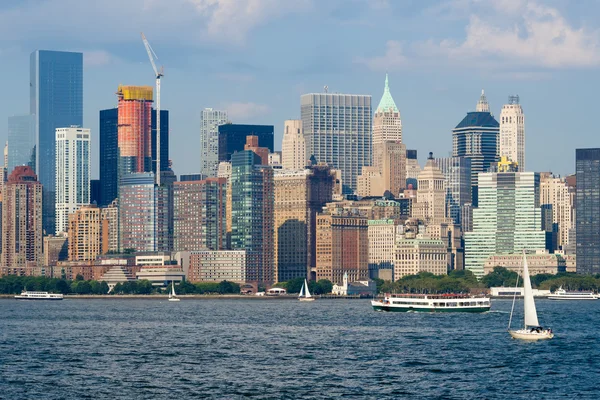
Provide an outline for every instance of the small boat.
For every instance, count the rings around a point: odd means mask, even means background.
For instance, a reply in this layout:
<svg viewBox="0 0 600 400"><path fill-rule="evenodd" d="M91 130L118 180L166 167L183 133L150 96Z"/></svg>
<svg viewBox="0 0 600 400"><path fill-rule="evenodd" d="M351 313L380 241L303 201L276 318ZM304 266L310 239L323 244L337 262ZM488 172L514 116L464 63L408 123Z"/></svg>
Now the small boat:
<svg viewBox="0 0 600 400"><path fill-rule="evenodd" d="M47 292L37 291L29 291L23 290L20 295L13 296L15 299L22 300L63 300L63 294L56 294Z"/></svg>
<svg viewBox="0 0 600 400"><path fill-rule="evenodd" d="M528 268L525 252L523 250L523 273L522 275L524 291L524 325L523 329L515 330L511 330L510 328L513 315L516 296L516 290L513 301L508 328L509 334L515 339L534 341L537 340L552 339L554 335L551 329L540 326L538 319ZM517 285L519 280L517 276Z"/></svg>
<svg viewBox="0 0 600 400"><path fill-rule="evenodd" d="M169 293L169 297L168 301L170 301L177 302L181 300L176 296L176 295L174 287L174 281L172 281L172 289L170 295Z"/></svg>
<svg viewBox="0 0 600 400"><path fill-rule="evenodd" d="M390 294L386 294L383 300L371 300L372 307L376 311L399 312L464 312L479 313L489 311L491 306L490 298L483 296L473 296L465 294Z"/></svg>
<svg viewBox="0 0 600 400"><path fill-rule="evenodd" d="M307 302L308 301L313 301L316 299L310 294L307 281L306 278L302 287L298 297L299 301Z"/></svg>
<svg viewBox="0 0 600 400"><path fill-rule="evenodd" d="M549 296L548 295L548 299L555 300L596 300L600 297L592 292L569 292L560 287L556 291Z"/></svg>

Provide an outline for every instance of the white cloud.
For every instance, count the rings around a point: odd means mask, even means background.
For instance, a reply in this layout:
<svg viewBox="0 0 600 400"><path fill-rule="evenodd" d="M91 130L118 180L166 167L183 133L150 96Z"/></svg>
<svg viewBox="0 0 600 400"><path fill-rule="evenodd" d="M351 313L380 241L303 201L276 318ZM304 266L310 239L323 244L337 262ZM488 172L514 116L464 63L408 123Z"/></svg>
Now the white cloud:
<svg viewBox="0 0 600 400"><path fill-rule="evenodd" d="M91 67L104 66L117 61L117 58L108 52L103 50L94 50L90 51L83 51L84 57L84 65L87 67Z"/></svg>
<svg viewBox="0 0 600 400"><path fill-rule="evenodd" d="M261 116L268 113L270 110L269 106L262 104L250 102L233 102L224 104L222 108L227 110L229 118L232 120L239 120Z"/></svg>
<svg viewBox="0 0 600 400"><path fill-rule="evenodd" d="M389 40L386 44L386 53L382 56L371 58L358 57L355 62L366 65L371 69L375 71L384 71L396 69L407 65L407 57L404 55L403 46L401 42L393 40Z"/></svg>

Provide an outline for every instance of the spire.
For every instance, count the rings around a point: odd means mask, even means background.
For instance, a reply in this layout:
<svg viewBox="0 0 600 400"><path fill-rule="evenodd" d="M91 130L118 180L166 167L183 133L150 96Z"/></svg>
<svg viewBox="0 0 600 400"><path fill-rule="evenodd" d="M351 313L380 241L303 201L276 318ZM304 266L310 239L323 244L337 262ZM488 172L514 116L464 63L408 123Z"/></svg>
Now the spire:
<svg viewBox="0 0 600 400"><path fill-rule="evenodd" d="M389 89L389 82L388 75L386 72L384 91L383 95L377 108L375 112L385 112L390 110L391 108L393 112L400 113L393 99Z"/></svg>
<svg viewBox="0 0 600 400"><path fill-rule="evenodd" d="M490 112L490 110L488 102L483 89L482 89L480 98L477 104L476 109L477 112Z"/></svg>

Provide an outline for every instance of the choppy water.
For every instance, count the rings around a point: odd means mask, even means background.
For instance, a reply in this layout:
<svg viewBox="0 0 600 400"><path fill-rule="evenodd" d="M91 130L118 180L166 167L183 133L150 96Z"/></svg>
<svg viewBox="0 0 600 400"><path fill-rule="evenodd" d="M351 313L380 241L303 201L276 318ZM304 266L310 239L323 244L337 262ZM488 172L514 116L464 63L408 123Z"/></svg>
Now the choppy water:
<svg viewBox="0 0 600 400"><path fill-rule="evenodd" d="M0 398L68 399L75 398L173 399L198 398L368 398L379 399L396 398L494 399L521 398L597 398L600 393L600 342L599 338L600 302L567 302L537 301L541 324L552 326L557 335L553 341L525 343L510 339L506 329L511 301L493 301L492 313L479 314L375 313L367 300L319 300L315 302L240 300L184 300L178 303L153 300L68 300L60 302L21 302L14 300L0 300Z"/></svg>

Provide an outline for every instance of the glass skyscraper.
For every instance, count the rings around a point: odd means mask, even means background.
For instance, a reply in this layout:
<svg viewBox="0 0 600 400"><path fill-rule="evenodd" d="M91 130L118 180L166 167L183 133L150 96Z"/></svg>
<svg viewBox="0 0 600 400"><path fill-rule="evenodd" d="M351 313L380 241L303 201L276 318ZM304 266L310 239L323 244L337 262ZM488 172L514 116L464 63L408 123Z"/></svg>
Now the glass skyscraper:
<svg viewBox="0 0 600 400"><path fill-rule="evenodd" d="M8 117L8 156L7 175L10 175L16 166L29 166L35 171L36 164L35 155L36 154L35 147L36 140L35 131L35 115L23 115L21 116Z"/></svg>
<svg viewBox="0 0 600 400"><path fill-rule="evenodd" d="M230 161L233 153L243 151L246 143L246 138L251 135L258 137L258 146L268 148L270 153L274 153L274 126L270 125L252 125L232 124L228 123L223 125L218 126L218 162Z"/></svg>
<svg viewBox="0 0 600 400"><path fill-rule="evenodd" d="M114 108L100 111L99 131L100 163L100 199L99 206L105 207L118 197L118 164L119 160L118 139L118 109Z"/></svg>
<svg viewBox="0 0 600 400"><path fill-rule="evenodd" d="M356 95L321 93L316 94L301 95L301 116L306 145L306 157L310 159L313 155L317 162L324 162L342 172L342 182L344 193L353 193L357 188L357 178L361 174L363 166L370 166L372 162L372 111L370 95Z"/></svg>
<svg viewBox="0 0 600 400"><path fill-rule="evenodd" d="M577 273L590 274L600 274L600 148L590 148L588 149L576 149L576 250L577 260L576 269Z"/></svg>
<svg viewBox="0 0 600 400"><path fill-rule="evenodd" d="M43 186L43 229L47 232L55 232L55 138L56 128L64 128L83 125L83 53L37 50L30 55L30 114L35 115L36 145L37 156L35 169L40 182Z"/></svg>
<svg viewBox="0 0 600 400"><path fill-rule="evenodd" d="M471 164L470 159L462 157L447 157L435 159L436 164L445 176L446 184L446 216L452 219L455 224L461 224L461 208L464 204L471 203L472 199L471 186Z"/></svg>

